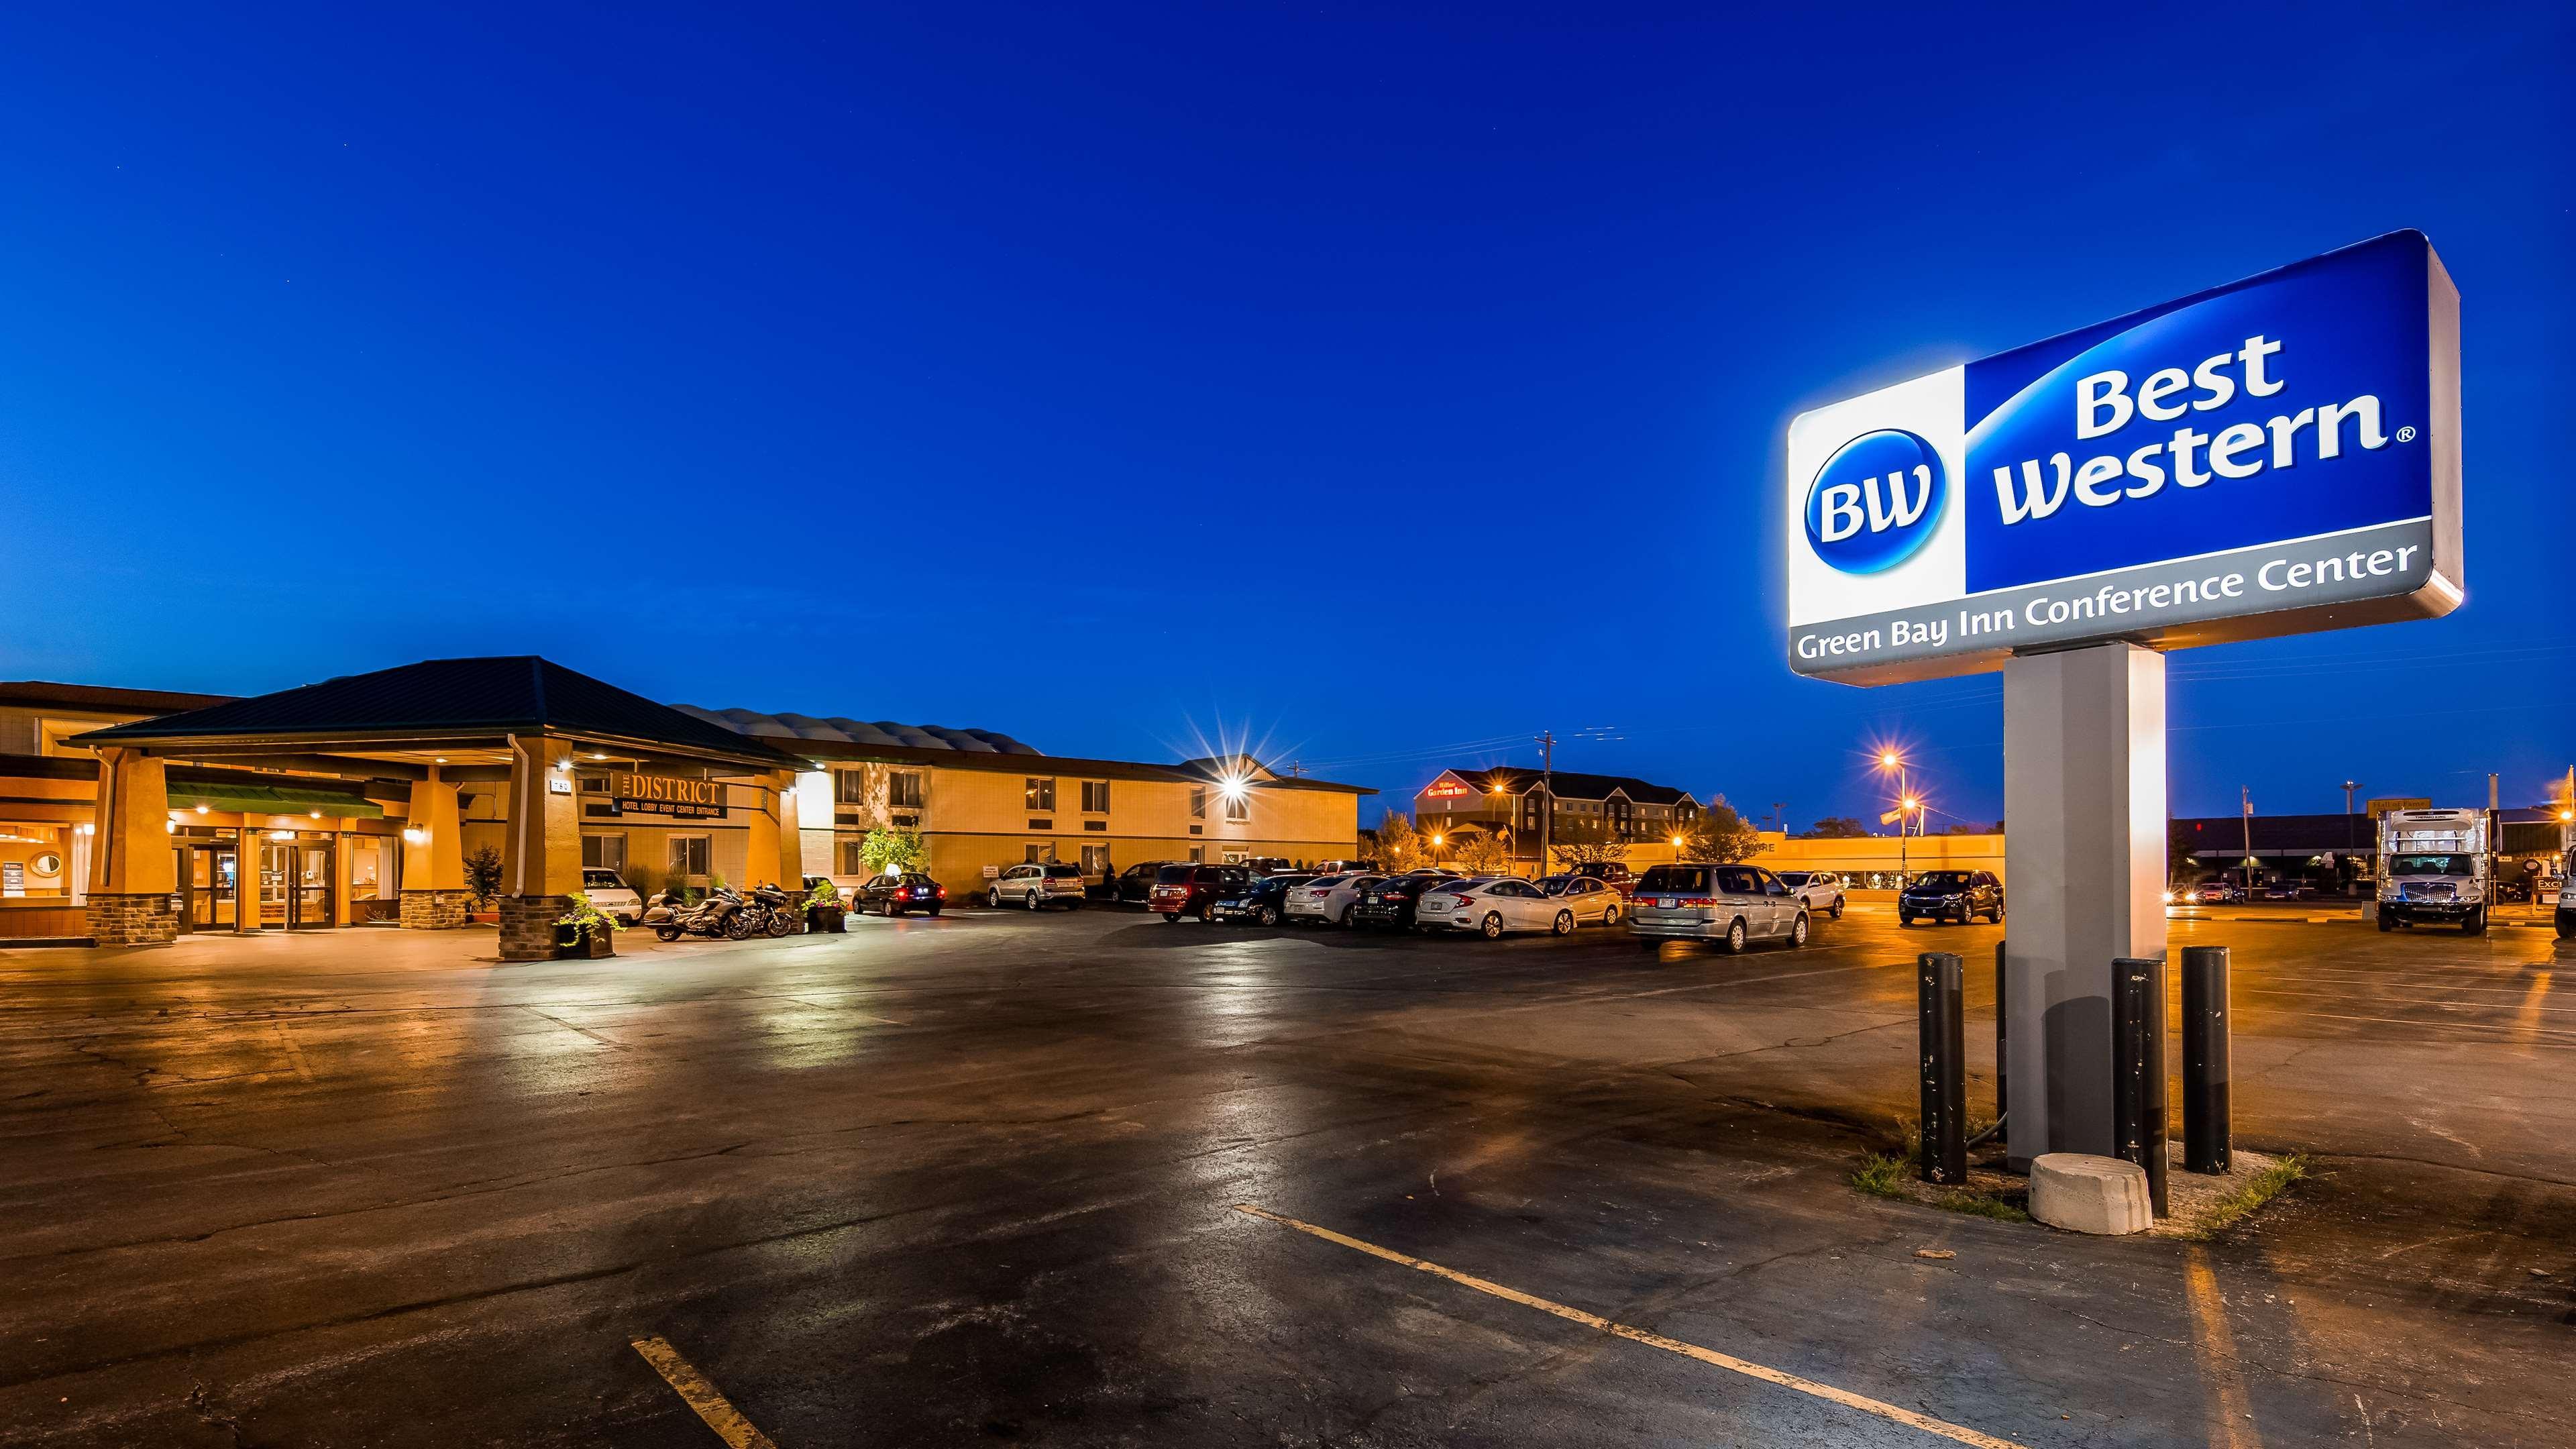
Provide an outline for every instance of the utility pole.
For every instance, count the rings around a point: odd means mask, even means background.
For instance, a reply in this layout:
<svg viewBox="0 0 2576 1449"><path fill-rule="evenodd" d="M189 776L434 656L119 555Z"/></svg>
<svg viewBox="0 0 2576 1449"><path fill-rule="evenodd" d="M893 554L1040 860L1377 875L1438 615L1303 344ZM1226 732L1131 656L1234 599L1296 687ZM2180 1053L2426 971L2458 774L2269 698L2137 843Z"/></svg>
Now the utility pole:
<svg viewBox="0 0 2576 1449"><path fill-rule="evenodd" d="M1785 815L1785 802L1772 802L1775 816L1775 822L1785 836L1786 832Z"/></svg>
<svg viewBox="0 0 2576 1449"><path fill-rule="evenodd" d="M2250 892L2254 883L2255 859L2251 843L2250 826L2252 812L2250 800L2250 787L2240 786L2241 807L2244 837L2244 859L2241 871L2245 887Z"/></svg>
<svg viewBox="0 0 2576 1449"><path fill-rule="evenodd" d="M2341 869L2341 879L2347 891L2354 877L2355 869L2350 858L2356 849L2356 824L2354 816L2354 797L2359 782L2347 779L2342 785L2346 798L2347 834L2347 847Z"/></svg>
<svg viewBox="0 0 2576 1449"><path fill-rule="evenodd" d="M1538 858L1538 868L1542 876L1546 875L1552 838L1553 801L1552 786L1552 750L1555 742L1551 731L1543 730L1537 741L1542 749L1542 765L1540 835Z"/></svg>

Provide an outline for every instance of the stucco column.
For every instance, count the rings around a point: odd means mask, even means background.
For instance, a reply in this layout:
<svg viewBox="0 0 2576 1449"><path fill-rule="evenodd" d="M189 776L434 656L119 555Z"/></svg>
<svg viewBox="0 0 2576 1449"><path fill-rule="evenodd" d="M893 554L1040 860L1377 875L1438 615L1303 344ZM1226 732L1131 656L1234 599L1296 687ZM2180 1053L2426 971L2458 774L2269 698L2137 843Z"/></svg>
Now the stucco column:
<svg viewBox="0 0 2576 1449"><path fill-rule="evenodd" d="M762 884L788 884L793 878L781 876L784 840L781 829L781 816L786 813L782 788L793 779L782 772L763 772L752 777L752 783L761 798L747 817L747 846L744 889L748 890Z"/></svg>
<svg viewBox="0 0 2576 1449"><path fill-rule="evenodd" d="M411 783L402 847L401 896L401 924L406 928L439 929L464 926L469 917L463 870L457 786L442 781L434 765L425 779Z"/></svg>
<svg viewBox="0 0 2576 1449"><path fill-rule="evenodd" d="M500 914L500 955L503 960L550 959L554 953L554 924L570 907L569 895L581 889L581 848L570 744L538 736L512 736L512 768Z"/></svg>
<svg viewBox="0 0 2576 1449"><path fill-rule="evenodd" d="M102 946L157 944L176 940L176 919L169 900L175 886L164 761L129 747L102 747L94 810L95 832L86 913L89 934Z"/></svg>
<svg viewBox="0 0 2576 1449"><path fill-rule="evenodd" d="M777 812L780 835L781 862L779 884L793 892L799 888L806 872L804 858L804 836L800 821L803 798L803 784L795 772L781 772Z"/></svg>

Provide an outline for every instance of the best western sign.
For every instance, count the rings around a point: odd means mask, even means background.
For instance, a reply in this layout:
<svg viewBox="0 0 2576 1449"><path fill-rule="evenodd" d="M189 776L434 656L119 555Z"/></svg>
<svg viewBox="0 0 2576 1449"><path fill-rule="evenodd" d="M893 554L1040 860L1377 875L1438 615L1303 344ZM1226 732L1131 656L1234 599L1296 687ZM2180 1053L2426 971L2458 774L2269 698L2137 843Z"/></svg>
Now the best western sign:
<svg viewBox="0 0 2576 1449"><path fill-rule="evenodd" d="M609 792L616 808L621 814L654 815L685 819L710 819L724 816L724 787L718 781L691 779L632 771L617 771L609 775Z"/></svg>
<svg viewBox="0 0 2576 1449"><path fill-rule="evenodd" d="M1797 672L1869 684L1995 669L2011 651L2115 639L2168 648L2445 614L2462 600L2457 294L2425 237L2395 233L2261 276L1805 413L1793 420L1787 438L1790 656Z"/></svg>

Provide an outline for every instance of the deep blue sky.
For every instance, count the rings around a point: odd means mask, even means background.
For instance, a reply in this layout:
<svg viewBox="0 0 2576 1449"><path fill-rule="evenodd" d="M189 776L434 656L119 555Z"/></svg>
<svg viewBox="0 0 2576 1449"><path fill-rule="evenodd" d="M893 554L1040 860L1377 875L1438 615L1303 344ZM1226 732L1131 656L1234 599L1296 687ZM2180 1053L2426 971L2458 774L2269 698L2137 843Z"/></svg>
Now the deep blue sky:
<svg viewBox="0 0 2576 1449"><path fill-rule="evenodd" d="M2566 7L2209 7L2206 23L2054 5L1963 20L1917 6L1872 17L1814 9L997 6L404 11L349 7L12 7L0 33L0 676L251 692L434 655L536 651L662 699L1003 729L1057 753L1162 758L1224 728L1400 793L1444 763L1534 759L1526 735L1616 727L1558 752L1563 766L1639 773L1803 821L1876 808L1864 743L1908 740L1939 808L1966 819L2001 811L1997 677L1863 691L1793 678L1785 664L1773 489L1785 419L1803 408L2407 225L2431 235L2464 295L2469 603L2449 620L2186 653L2173 660L2172 782L2178 812L2341 809L2340 781L2467 804L2501 771L2508 803L2533 801L2576 754L2568 401L2576 336L2576 25Z"/></svg>

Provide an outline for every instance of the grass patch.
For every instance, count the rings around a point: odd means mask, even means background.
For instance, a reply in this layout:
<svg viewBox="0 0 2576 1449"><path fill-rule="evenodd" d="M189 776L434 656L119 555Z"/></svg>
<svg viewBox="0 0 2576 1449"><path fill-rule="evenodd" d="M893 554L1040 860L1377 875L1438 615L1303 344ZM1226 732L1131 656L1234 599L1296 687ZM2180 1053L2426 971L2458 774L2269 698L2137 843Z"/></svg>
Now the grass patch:
<svg viewBox="0 0 2576 1449"><path fill-rule="evenodd" d="M2027 1211L1999 1198L1969 1193L1952 1191L1932 1200L1931 1205L1944 1210L1982 1217L2001 1222L2025 1223L2031 1220Z"/></svg>
<svg viewBox="0 0 2576 1449"><path fill-rule="evenodd" d="M1906 1188L1911 1176L1911 1168L1905 1159L1894 1154L1873 1152L1866 1155L1861 1164L1851 1175L1851 1184L1864 1193L1881 1198L1903 1198L1912 1196Z"/></svg>
<svg viewBox="0 0 2576 1449"><path fill-rule="evenodd" d="M2280 1159L2217 1204L2197 1226L2196 1236L2207 1237L2230 1227L2279 1195L2306 1175L2308 1163L2304 1157L2294 1154Z"/></svg>

